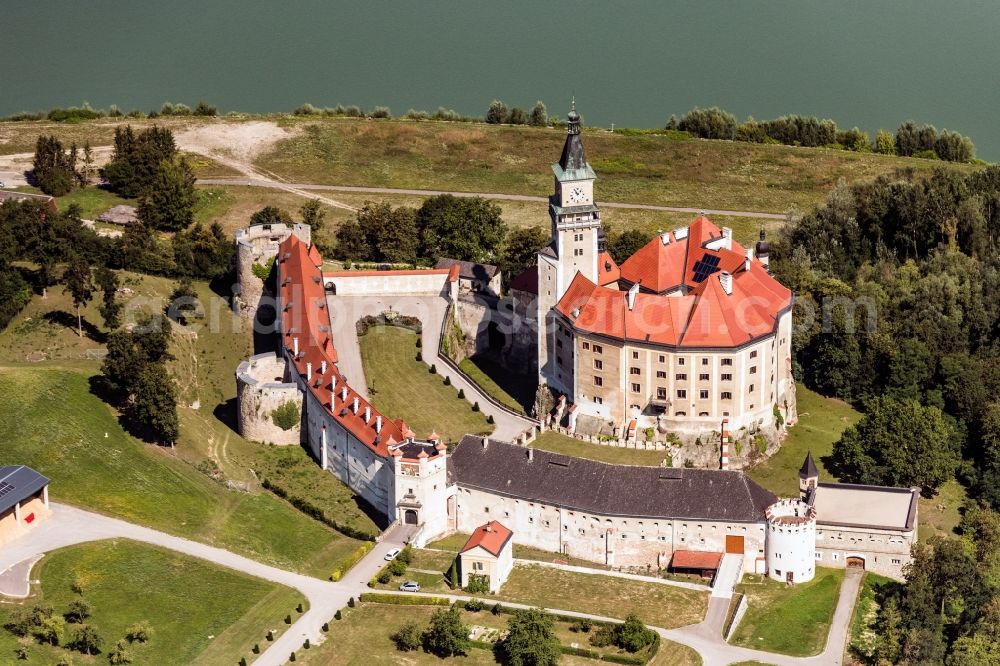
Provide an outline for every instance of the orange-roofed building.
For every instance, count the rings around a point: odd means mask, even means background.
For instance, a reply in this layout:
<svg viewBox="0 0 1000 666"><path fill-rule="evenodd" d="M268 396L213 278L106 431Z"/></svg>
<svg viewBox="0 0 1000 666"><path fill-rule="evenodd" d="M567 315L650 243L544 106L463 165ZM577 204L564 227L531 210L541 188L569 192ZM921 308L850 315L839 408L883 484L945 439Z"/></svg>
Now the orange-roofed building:
<svg viewBox="0 0 1000 666"><path fill-rule="evenodd" d="M467 588L473 576L485 577L488 581L490 593L496 593L507 579L513 567L512 545L513 541L513 532L497 521L490 521L475 529L459 553L459 565L461 576L461 587Z"/></svg>
<svg viewBox="0 0 1000 666"><path fill-rule="evenodd" d="M576 111L570 113L565 145L559 162L552 166L556 181L549 205L553 241L538 254L538 264L513 280L514 312L524 319L531 299L537 330L537 364L539 380L576 405L570 428L610 421L624 438L626 423L683 433L717 432L726 418L731 430L773 427L775 406L781 410L785 423L795 420L795 392L791 369L792 292L770 275L768 246L763 234L755 248L743 248L727 227L720 228L702 214L687 226L660 233L618 266L606 250L593 185L596 177L585 156Z"/></svg>

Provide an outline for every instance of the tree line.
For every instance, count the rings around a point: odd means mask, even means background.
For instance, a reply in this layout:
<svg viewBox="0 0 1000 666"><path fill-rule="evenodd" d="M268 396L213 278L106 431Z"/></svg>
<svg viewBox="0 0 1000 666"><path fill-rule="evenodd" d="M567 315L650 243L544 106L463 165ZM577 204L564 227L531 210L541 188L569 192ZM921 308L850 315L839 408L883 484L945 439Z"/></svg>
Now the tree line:
<svg viewBox="0 0 1000 666"><path fill-rule="evenodd" d="M865 183L837 186L825 205L785 227L772 245L772 267L781 281L796 293L796 311L822 314L799 317L793 338L795 375L820 392L847 400L864 410L863 420L837 443L829 468L846 481L899 485L921 485L928 496L949 478L958 478L976 496L1000 508L1000 305L1000 238L993 232L1000 220L1000 168L992 167L968 175L938 169L924 179L906 171Z"/></svg>
<svg viewBox="0 0 1000 666"><path fill-rule="evenodd" d="M716 107L706 109L696 108L679 117L671 116L666 125L666 129L686 132L699 138L728 140L756 143L768 143L812 147L830 147L859 152L872 152L962 162L975 160L975 150L972 141L959 133L946 130L940 132L928 123L919 128L912 120L901 124L894 135L887 130L879 130L874 141L864 132L855 127L847 130L840 130L833 120L795 115L783 116L776 119L759 121L749 118L740 124L733 114Z"/></svg>
<svg viewBox="0 0 1000 666"><path fill-rule="evenodd" d="M218 116L218 110L214 105L201 101L193 109L188 105L181 103L164 102L160 109L146 112L136 109L125 112L113 103L106 109L95 109L85 103L78 107L55 107L47 111L31 112L21 112L0 118L0 122L14 122L47 120L58 122L75 122L105 118L126 118L142 119L147 118L154 119L161 116Z"/></svg>

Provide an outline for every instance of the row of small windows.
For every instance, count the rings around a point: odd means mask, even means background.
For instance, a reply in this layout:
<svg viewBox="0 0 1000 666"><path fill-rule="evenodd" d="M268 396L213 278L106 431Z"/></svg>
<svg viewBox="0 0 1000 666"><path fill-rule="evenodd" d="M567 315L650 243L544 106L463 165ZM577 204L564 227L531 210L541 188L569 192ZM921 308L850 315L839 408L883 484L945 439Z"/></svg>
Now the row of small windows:
<svg viewBox="0 0 1000 666"><path fill-rule="evenodd" d="M687 373L675 373L675 381L687 381L688 377ZM629 375L641 375L641 368L633 366L629 369ZM732 373L724 373L720 375L721 381L732 381ZM710 373L699 373L699 381L710 381ZM594 365L595 369L603 369L603 361L599 359L594 359ZM667 377L666 371L656 371L656 378L662 379ZM757 366L752 366L749 371L749 374L756 374L757 370Z"/></svg>

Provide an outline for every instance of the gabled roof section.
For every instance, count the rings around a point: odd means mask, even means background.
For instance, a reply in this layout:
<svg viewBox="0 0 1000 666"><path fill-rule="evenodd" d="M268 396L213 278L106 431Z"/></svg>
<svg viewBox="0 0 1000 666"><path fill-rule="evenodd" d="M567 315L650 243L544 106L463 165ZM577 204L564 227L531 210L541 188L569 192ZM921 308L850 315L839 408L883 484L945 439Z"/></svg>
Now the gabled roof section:
<svg viewBox="0 0 1000 666"><path fill-rule="evenodd" d="M609 253L605 251L600 253L598 257L598 282L600 286L609 286L617 283L621 276L621 270Z"/></svg>
<svg viewBox="0 0 1000 666"><path fill-rule="evenodd" d="M322 257L314 245L308 245L292 234L278 246L278 282L282 327L282 341L294 368L303 380L311 372L311 379L306 382L309 390L339 424L380 457L390 456L390 447L406 442L413 435L401 420L386 418L368 401L351 387L336 365L338 359L331 335L330 317L323 282ZM296 339L299 353L294 355ZM322 372L325 361L326 372Z"/></svg>
<svg viewBox="0 0 1000 666"><path fill-rule="evenodd" d="M449 480L461 486L604 516L755 522L763 518L765 508L778 499L741 472L716 470L615 465L533 449L531 457L524 446L489 439L485 447L481 437L465 436L450 457Z"/></svg>
<svg viewBox="0 0 1000 666"><path fill-rule="evenodd" d="M513 536L513 531L496 521L491 521L476 528L460 551L462 553L481 547L495 557L499 557L503 549Z"/></svg>
<svg viewBox="0 0 1000 666"><path fill-rule="evenodd" d="M0 513L7 512L17 504L31 497L48 485L49 479L29 467L22 465L15 465L11 466L0 466Z"/></svg>

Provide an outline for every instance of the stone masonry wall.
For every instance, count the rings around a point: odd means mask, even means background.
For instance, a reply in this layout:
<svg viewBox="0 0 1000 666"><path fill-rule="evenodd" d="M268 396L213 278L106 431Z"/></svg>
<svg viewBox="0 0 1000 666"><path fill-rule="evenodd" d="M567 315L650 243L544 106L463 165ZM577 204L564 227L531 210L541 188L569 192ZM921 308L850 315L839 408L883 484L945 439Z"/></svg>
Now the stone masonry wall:
<svg viewBox="0 0 1000 666"><path fill-rule="evenodd" d="M273 352L254 356L240 364L237 370L238 425L241 434L248 440L279 445L294 445L300 443L301 433L302 394L296 384L285 382L286 372L286 361ZM274 423L271 415L273 411L287 402L295 403L301 421L287 431Z"/></svg>

